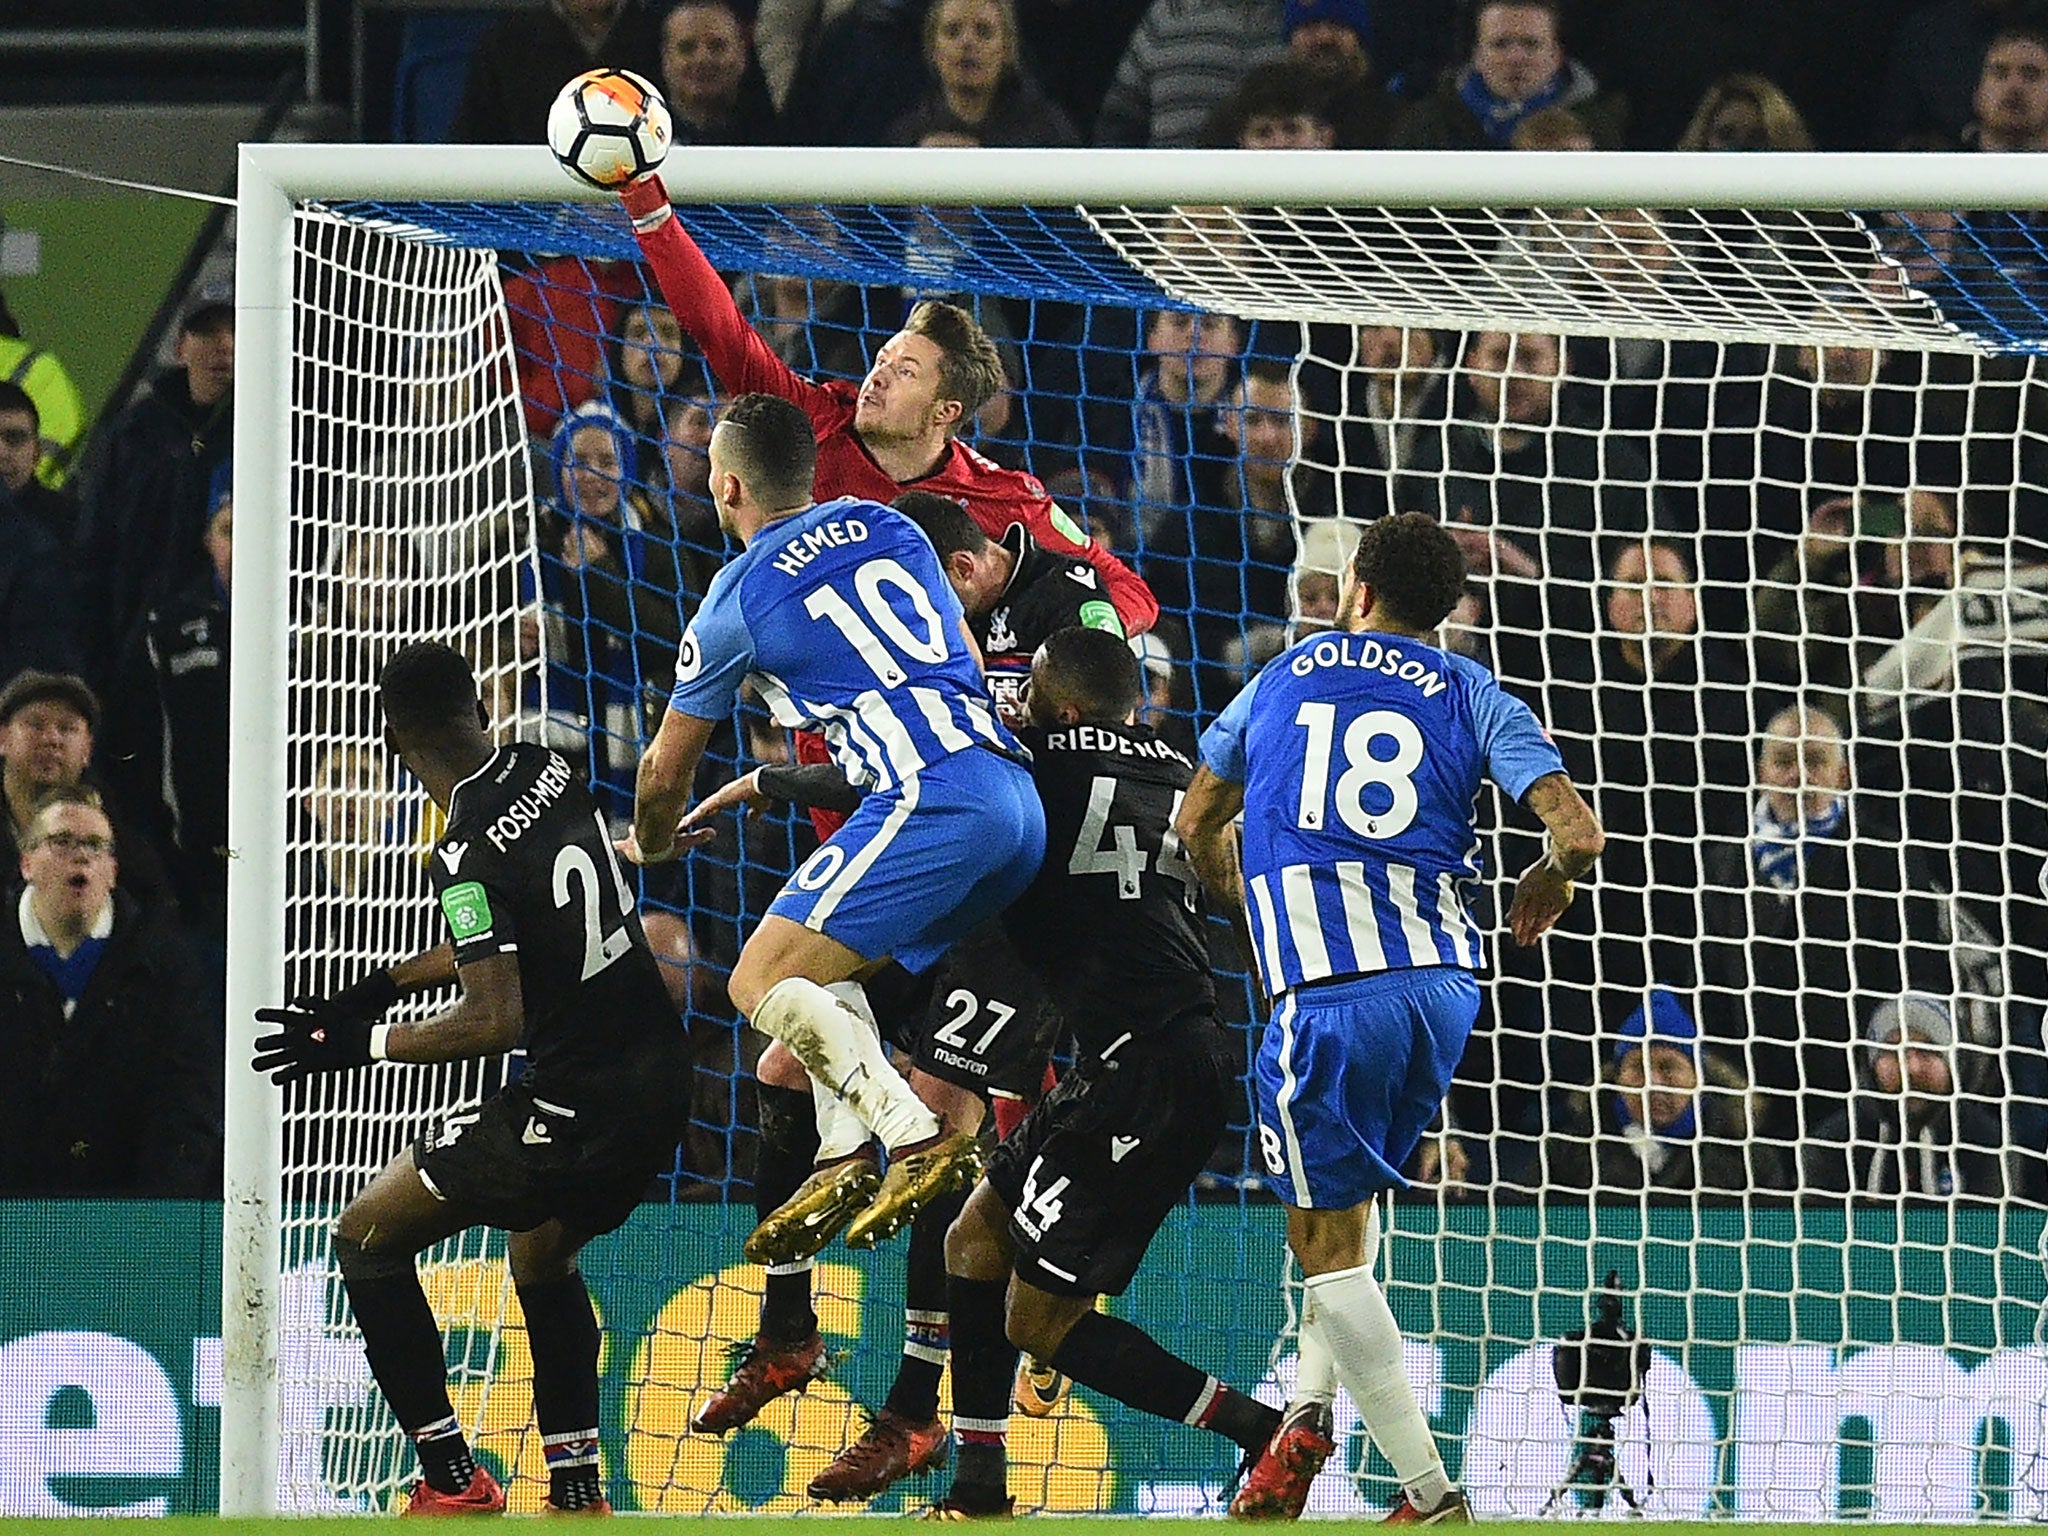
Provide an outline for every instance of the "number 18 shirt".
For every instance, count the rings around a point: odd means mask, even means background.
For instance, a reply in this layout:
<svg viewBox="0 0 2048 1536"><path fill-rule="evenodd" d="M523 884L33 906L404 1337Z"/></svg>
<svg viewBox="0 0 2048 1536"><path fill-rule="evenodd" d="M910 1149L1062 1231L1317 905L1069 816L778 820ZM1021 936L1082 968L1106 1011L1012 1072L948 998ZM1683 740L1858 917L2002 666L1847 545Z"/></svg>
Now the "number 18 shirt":
<svg viewBox="0 0 2048 1536"><path fill-rule="evenodd" d="M1483 870L1473 812L1484 775L1518 802L1539 778L1564 771L1561 757L1527 706L1503 691L1485 667L1412 638L1369 633L1313 635L1276 657L1232 702L1201 738L1201 756L1212 773L1245 787L1243 865L1250 922L1267 995L1332 977L1431 966L1479 969L1484 953L1467 901Z"/></svg>

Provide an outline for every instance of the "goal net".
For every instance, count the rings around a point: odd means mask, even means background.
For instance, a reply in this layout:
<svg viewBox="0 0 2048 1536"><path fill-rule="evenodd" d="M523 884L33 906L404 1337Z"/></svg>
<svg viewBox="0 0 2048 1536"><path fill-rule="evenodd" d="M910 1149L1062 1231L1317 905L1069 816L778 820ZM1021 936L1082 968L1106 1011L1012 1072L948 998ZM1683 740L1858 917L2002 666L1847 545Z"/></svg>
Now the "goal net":
<svg viewBox="0 0 2048 1536"><path fill-rule="evenodd" d="M1539 171L1455 168L1509 157L1336 157L1341 175L1258 156L1015 156L957 151L846 159L694 152L674 164L682 218L769 344L801 374L854 379L919 296L966 303L999 344L1009 388L973 424L979 452L1042 478L1064 509L1152 584L1163 619L1138 645L1157 728L1184 748L1272 655L1331 623L1357 528L1389 512L1424 510L1457 530L1472 576L1443 644L1486 663L1537 710L1609 829L1608 851L1557 934L1523 952L1500 929L1510 877L1540 852L1529 816L1482 796L1485 1009L1443 1118L1419 1151L1380 1258L1416 1385L1451 1466L1482 1513L1940 1517L2048 1517L2048 1358L2042 1348L2048 788L2048 415L2036 355L2048 342L2048 272L2037 217L1972 161L1750 160L1747 181L1682 157L1542 157ZM396 644L446 638L476 662L495 730L561 750L622 819L686 621L726 552L705 489L705 444L724 389L655 292L617 208L582 200L538 153L276 151L244 165L243 368L238 492L245 530L237 711L234 1011L340 986L437 938L424 865L435 812L382 748L373 682ZM635 1218L584 1257L602 1323L604 1473L616 1507L660 1512L789 1511L885 1396L902 1344L902 1248L822 1255L813 1282L833 1372L725 1441L690 1434L688 1417L754 1330L763 1277L738 1254L752 1221L753 1039L724 1002L723 976L810 834L787 814L721 827L717 843L643 879L642 909L699 1058L687 1139ZM282 1095L231 1087L223 1507L317 1512L388 1508L412 1461L370 1381L327 1245L338 1208L420 1130L503 1080L497 1067L376 1068ZM1258 1135L1247 1110L1117 1308L1199 1365L1278 1400L1292 1383L1294 1298ZM1215 1513L1236 1453L1080 1391L1053 1417L1012 1421L1012 1487L1025 1509ZM422 1258L463 1422L521 1510L546 1495L524 1332L499 1236L471 1233ZM1340 1443L1311 1508L1367 1512L1395 1488L1340 1399ZM698 792L791 748L747 703L714 742ZM1260 1021L1222 938L1224 1012L1251 1049ZM1651 1348L1601 1348L1601 1296ZM913 1479L877 1502L886 1510L938 1491Z"/></svg>

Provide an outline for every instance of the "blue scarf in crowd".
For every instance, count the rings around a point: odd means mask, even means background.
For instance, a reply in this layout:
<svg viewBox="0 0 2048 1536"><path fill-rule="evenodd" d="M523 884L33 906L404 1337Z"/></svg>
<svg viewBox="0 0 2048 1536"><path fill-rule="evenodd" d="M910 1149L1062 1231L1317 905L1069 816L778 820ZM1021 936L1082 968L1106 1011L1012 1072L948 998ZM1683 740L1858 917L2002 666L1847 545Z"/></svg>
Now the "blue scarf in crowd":
<svg viewBox="0 0 2048 1536"><path fill-rule="evenodd" d="M109 942L112 930L113 904L109 903L89 933L67 958L59 954L33 911L30 891L24 890L20 901L18 917L29 959L54 985L62 999L64 1017L70 1018L92 978Z"/></svg>
<svg viewBox="0 0 2048 1536"><path fill-rule="evenodd" d="M1782 893L1796 892L1802 884L1802 866L1807 847L1815 840L1839 836L1845 822L1845 800L1838 798L1822 813L1790 826L1772 814L1767 798L1758 798L1753 815L1751 849L1753 866L1760 882Z"/></svg>
<svg viewBox="0 0 2048 1536"><path fill-rule="evenodd" d="M1515 102L1496 96L1487 86L1477 68L1467 68L1457 88L1460 98L1478 121L1489 143L1496 147L1506 147L1520 123L1530 115L1559 102L1571 82L1571 70L1563 67L1549 82L1530 97Z"/></svg>

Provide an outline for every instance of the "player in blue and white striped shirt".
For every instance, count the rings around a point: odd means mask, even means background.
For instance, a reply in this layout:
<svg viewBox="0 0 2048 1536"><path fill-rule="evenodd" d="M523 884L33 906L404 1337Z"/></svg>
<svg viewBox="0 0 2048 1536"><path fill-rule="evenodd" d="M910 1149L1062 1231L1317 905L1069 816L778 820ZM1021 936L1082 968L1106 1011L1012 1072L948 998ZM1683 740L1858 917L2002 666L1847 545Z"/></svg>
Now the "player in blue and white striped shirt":
<svg viewBox="0 0 2048 1536"><path fill-rule="evenodd" d="M862 1220L908 1216L929 1197L972 1180L979 1163L972 1135L941 1136L942 1125L888 1061L872 1028L837 987L891 956L914 973L928 968L956 939L1005 907L1032 881L1044 854L1044 818L1023 749L996 718L959 602L927 537L901 512L857 498L811 503L816 442L803 411L774 395L741 395L725 411L710 442L711 489L723 527L746 546L714 579L682 640L670 706L638 769L634 829L620 850L637 863L671 858L697 764L716 727L728 719L742 681L754 686L779 724L821 730L846 777L869 792L857 812L792 875L744 946L727 985L732 1004L850 1107L892 1153L891 1165Z"/></svg>
<svg viewBox="0 0 2048 1536"><path fill-rule="evenodd" d="M1177 828L1211 898L1238 918L1273 1008L1254 1072L1262 1157L1289 1212L1289 1242L1308 1277L1296 1403L1231 1507L1247 1518L1299 1514L1315 1471L1330 1452L1328 1406L1340 1377L1408 1495L1393 1519L1427 1523L1466 1515L1402 1371L1400 1334L1369 1264L1375 1196L1405 1185L1399 1172L1441 1104L1478 1012L1482 942L1466 898L1482 873L1474 806L1485 777L1540 817L1551 835L1547 857L1521 876L1508 923L1518 943L1532 944L1570 905L1573 880L1597 858L1604 836L1536 718L1481 666L1434 646L1433 633L1461 596L1466 572L1457 542L1422 514L1401 514L1369 525L1354 556L1346 631L1306 637L1268 665L1209 728ZM1242 868L1231 828L1243 812Z"/></svg>

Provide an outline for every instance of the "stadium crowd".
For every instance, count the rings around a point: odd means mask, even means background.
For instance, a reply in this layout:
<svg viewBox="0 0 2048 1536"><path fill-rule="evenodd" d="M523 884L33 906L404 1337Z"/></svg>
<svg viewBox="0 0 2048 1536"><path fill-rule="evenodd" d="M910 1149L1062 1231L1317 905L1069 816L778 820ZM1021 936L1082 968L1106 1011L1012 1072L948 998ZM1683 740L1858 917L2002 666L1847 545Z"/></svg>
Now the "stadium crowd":
<svg viewBox="0 0 2048 1536"><path fill-rule="evenodd" d="M1386 511L1424 510L1456 529L1471 576L1443 643L1491 665L1544 719L1610 832L1602 871L1543 949L1494 953L1497 980L1445 1119L1408 1174L1445 1197L1846 1195L2048 1200L2043 861L2048 852L2048 671L2039 662L2048 485L2039 389L2027 362L1871 349L1273 323L969 298L1002 353L1006 383L965 436L993 461L1037 474L1092 538L1146 578L1163 616L1137 649L1161 733L1185 748L1265 660L1336 617L1355 526ZM78 418L55 337L0 341L0 829L19 865L18 922L0 929L0 1030L26 1057L0 1125L0 1195L216 1191L224 961L234 310L211 302L184 314L172 366L97 428L74 468ZM1633 102L1567 49L1569 14L1552 0L1416 7L1429 23L1362 0L766 0L556 1L499 22L476 52L450 131L465 142L534 142L562 78L584 62L628 66L659 80L689 143L1792 150L1814 145L1796 89L1749 72L1716 80L1679 123L1669 102ZM543 559L514 595L521 653L547 662L547 741L574 750L615 818L631 813L634 766L673 671L678 640L724 553L705 478L720 382L637 268L522 256L504 267ZM813 840L787 812L729 822L687 862L647 871L647 927L698 1053L698 1102L675 1188L712 1196L749 1168L750 1095L733 1087L759 1050L722 995L742 939ZM1901 22L1857 147L2048 150L2048 17L2004 0L1943 0ZM395 768L344 699L303 770L295 945L333 944L380 861L419 857L421 829L392 814ZM918 291L764 273L730 273L735 301L781 360L810 377L860 378ZM342 529L300 618L381 646L406 634L408 580L439 568L408 528ZM1498 269L1604 243L1655 281L1691 237L1679 214L1646 211L1505 236ZM1830 303L1878 307L1884 283L1954 281L1969 259L1968 220L1911 215L1918 242ZM699 794L793 746L753 707L706 760ZM1217 1187L1257 1186L1257 1161L1236 1137L1211 1162ZM364 681L375 670L309 641L300 675ZM1489 838L1489 871L1525 865L1531 834L1512 819ZM539 688L497 702L501 726L539 711Z"/></svg>

